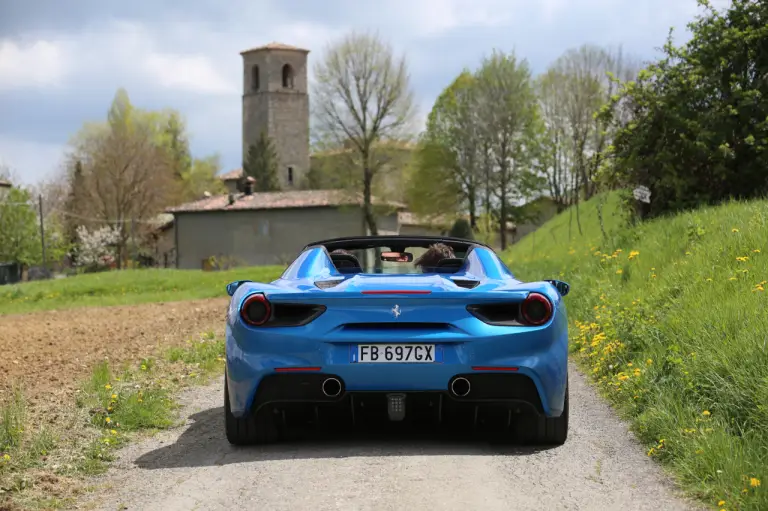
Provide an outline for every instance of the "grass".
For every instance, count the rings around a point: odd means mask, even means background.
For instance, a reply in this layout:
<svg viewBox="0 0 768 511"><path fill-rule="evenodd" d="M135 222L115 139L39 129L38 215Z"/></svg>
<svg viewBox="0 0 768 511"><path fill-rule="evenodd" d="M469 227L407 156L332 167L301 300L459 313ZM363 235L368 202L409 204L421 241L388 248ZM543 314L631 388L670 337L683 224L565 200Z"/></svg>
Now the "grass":
<svg viewBox="0 0 768 511"><path fill-rule="evenodd" d="M623 227L617 194L599 196L580 206L581 235L571 211L564 212L503 254L514 273L523 279L561 278L573 286L566 300L571 326L571 348L573 356L605 396L632 425L639 439L646 444L648 455L670 468L687 491L718 509L768 510L768 322L768 201L735 202L650 221L633 227ZM600 202L603 206L603 235L597 213Z"/></svg>
<svg viewBox="0 0 768 511"><path fill-rule="evenodd" d="M217 272L205 272L197 270L157 269L129 270L87 274L49 281L35 281L0 287L0 314L22 313L44 310L94 306L124 305L157 302L212 298L226 295L225 284L235 280L271 281L279 277L283 270L280 265L259 267L241 268Z"/></svg>
<svg viewBox="0 0 768 511"><path fill-rule="evenodd" d="M175 396L180 389L189 385L203 384L223 372L224 341L207 332L200 340L187 342L186 346L168 349L157 359L143 359L116 369L104 361L93 368L90 378L83 382L72 403L63 403L55 410L29 410L22 390L18 388L9 402L0 404L0 509L59 508L71 505L78 494L85 491L82 484L85 477L103 473L114 458L115 450L136 437L177 425ZM55 415L57 419L43 426L47 415Z"/></svg>

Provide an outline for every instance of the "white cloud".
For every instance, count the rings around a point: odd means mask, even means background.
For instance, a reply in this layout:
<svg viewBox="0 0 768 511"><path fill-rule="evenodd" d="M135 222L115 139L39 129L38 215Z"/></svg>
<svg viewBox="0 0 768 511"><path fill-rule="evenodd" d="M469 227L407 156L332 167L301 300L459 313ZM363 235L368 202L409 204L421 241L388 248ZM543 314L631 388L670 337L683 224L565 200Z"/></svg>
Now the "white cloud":
<svg viewBox="0 0 768 511"><path fill-rule="evenodd" d="M206 94L229 94L237 91L237 82L217 71L209 59L202 55L186 55L155 53L151 53L144 59L144 67L150 78L157 82L161 87L187 92Z"/></svg>
<svg viewBox="0 0 768 511"><path fill-rule="evenodd" d="M0 40L0 90L46 87L60 84L67 74L68 68L65 53L60 45L54 42L39 40L27 45L22 45L10 40Z"/></svg>

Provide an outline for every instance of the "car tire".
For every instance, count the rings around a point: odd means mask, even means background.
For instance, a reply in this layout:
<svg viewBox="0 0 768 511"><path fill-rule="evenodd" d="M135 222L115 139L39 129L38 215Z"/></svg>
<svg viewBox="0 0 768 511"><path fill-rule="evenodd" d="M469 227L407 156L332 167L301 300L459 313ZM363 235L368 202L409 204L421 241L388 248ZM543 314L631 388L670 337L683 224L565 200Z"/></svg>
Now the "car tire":
<svg viewBox="0 0 768 511"><path fill-rule="evenodd" d="M271 443L278 439L278 431L271 416L264 410L262 413L256 414L251 413L244 417L240 418L234 416L231 411L227 379L225 375L224 395L225 423L226 438L230 444L239 446Z"/></svg>
<svg viewBox="0 0 768 511"><path fill-rule="evenodd" d="M559 417L547 417L536 414L532 414L523 422L521 430L517 430L521 433L522 440L528 443L536 445L562 445L566 442L568 433L569 413L569 389L567 381L564 400L563 411Z"/></svg>
<svg viewBox="0 0 768 511"><path fill-rule="evenodd" d="M548 445L563 445L567 439L569 418L569 387L566 381L565 395L562 414L558 417L540 417L538 422L536 436L537 443Z"/></svg>

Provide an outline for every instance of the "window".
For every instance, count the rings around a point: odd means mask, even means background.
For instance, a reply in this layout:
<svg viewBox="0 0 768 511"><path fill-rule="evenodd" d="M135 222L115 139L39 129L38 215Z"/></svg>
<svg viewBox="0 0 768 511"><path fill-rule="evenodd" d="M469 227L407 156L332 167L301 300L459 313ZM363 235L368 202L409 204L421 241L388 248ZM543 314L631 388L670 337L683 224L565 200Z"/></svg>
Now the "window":
<svg viewBox="0 0 768 511"><path fill-rule="evenodd" d="M259 67L255 65L252 68L252 82L251 87L253 91L259 90L260 86L260 78Z"/></svg>
<svg viewBox="0 0 768 511"><path fill-rule="evenodd" d="M288 64L284 64L282 71L282 82L284 88L294 88L294 73L293 68Z"/></svg>
<svg viewBox="0 0 768 511"><path fill-rule="evenodd" d="M293 167L288 167L288 182L289 184L293 184Z"/></svg>

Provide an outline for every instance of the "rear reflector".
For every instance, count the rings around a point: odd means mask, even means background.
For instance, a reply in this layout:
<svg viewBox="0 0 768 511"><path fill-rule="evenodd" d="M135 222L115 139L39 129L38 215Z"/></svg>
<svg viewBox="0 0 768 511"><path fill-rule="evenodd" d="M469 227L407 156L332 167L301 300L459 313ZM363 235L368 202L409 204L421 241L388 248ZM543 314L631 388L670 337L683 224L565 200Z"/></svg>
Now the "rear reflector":
<svg viewBox="0 0 768 511"><path fill-rule="evenodd" d="M277 372L292 372L313 371L320 371L322 367L279 367L274 369Z"/></svg>
<svg viewBox="0 0 768 511"><path fill-rule="evenodd" d="M429 290L364 290L362 294L380 295L387 294L416 294L420 295L425 294L429 294L432 292Z"/></svg>
<svg viewBox="0 0 768 511"><path fill-rule="evenodd" d="M479 371L518 371L518 367L502 366L472 366L472 370Z"/></svg>

